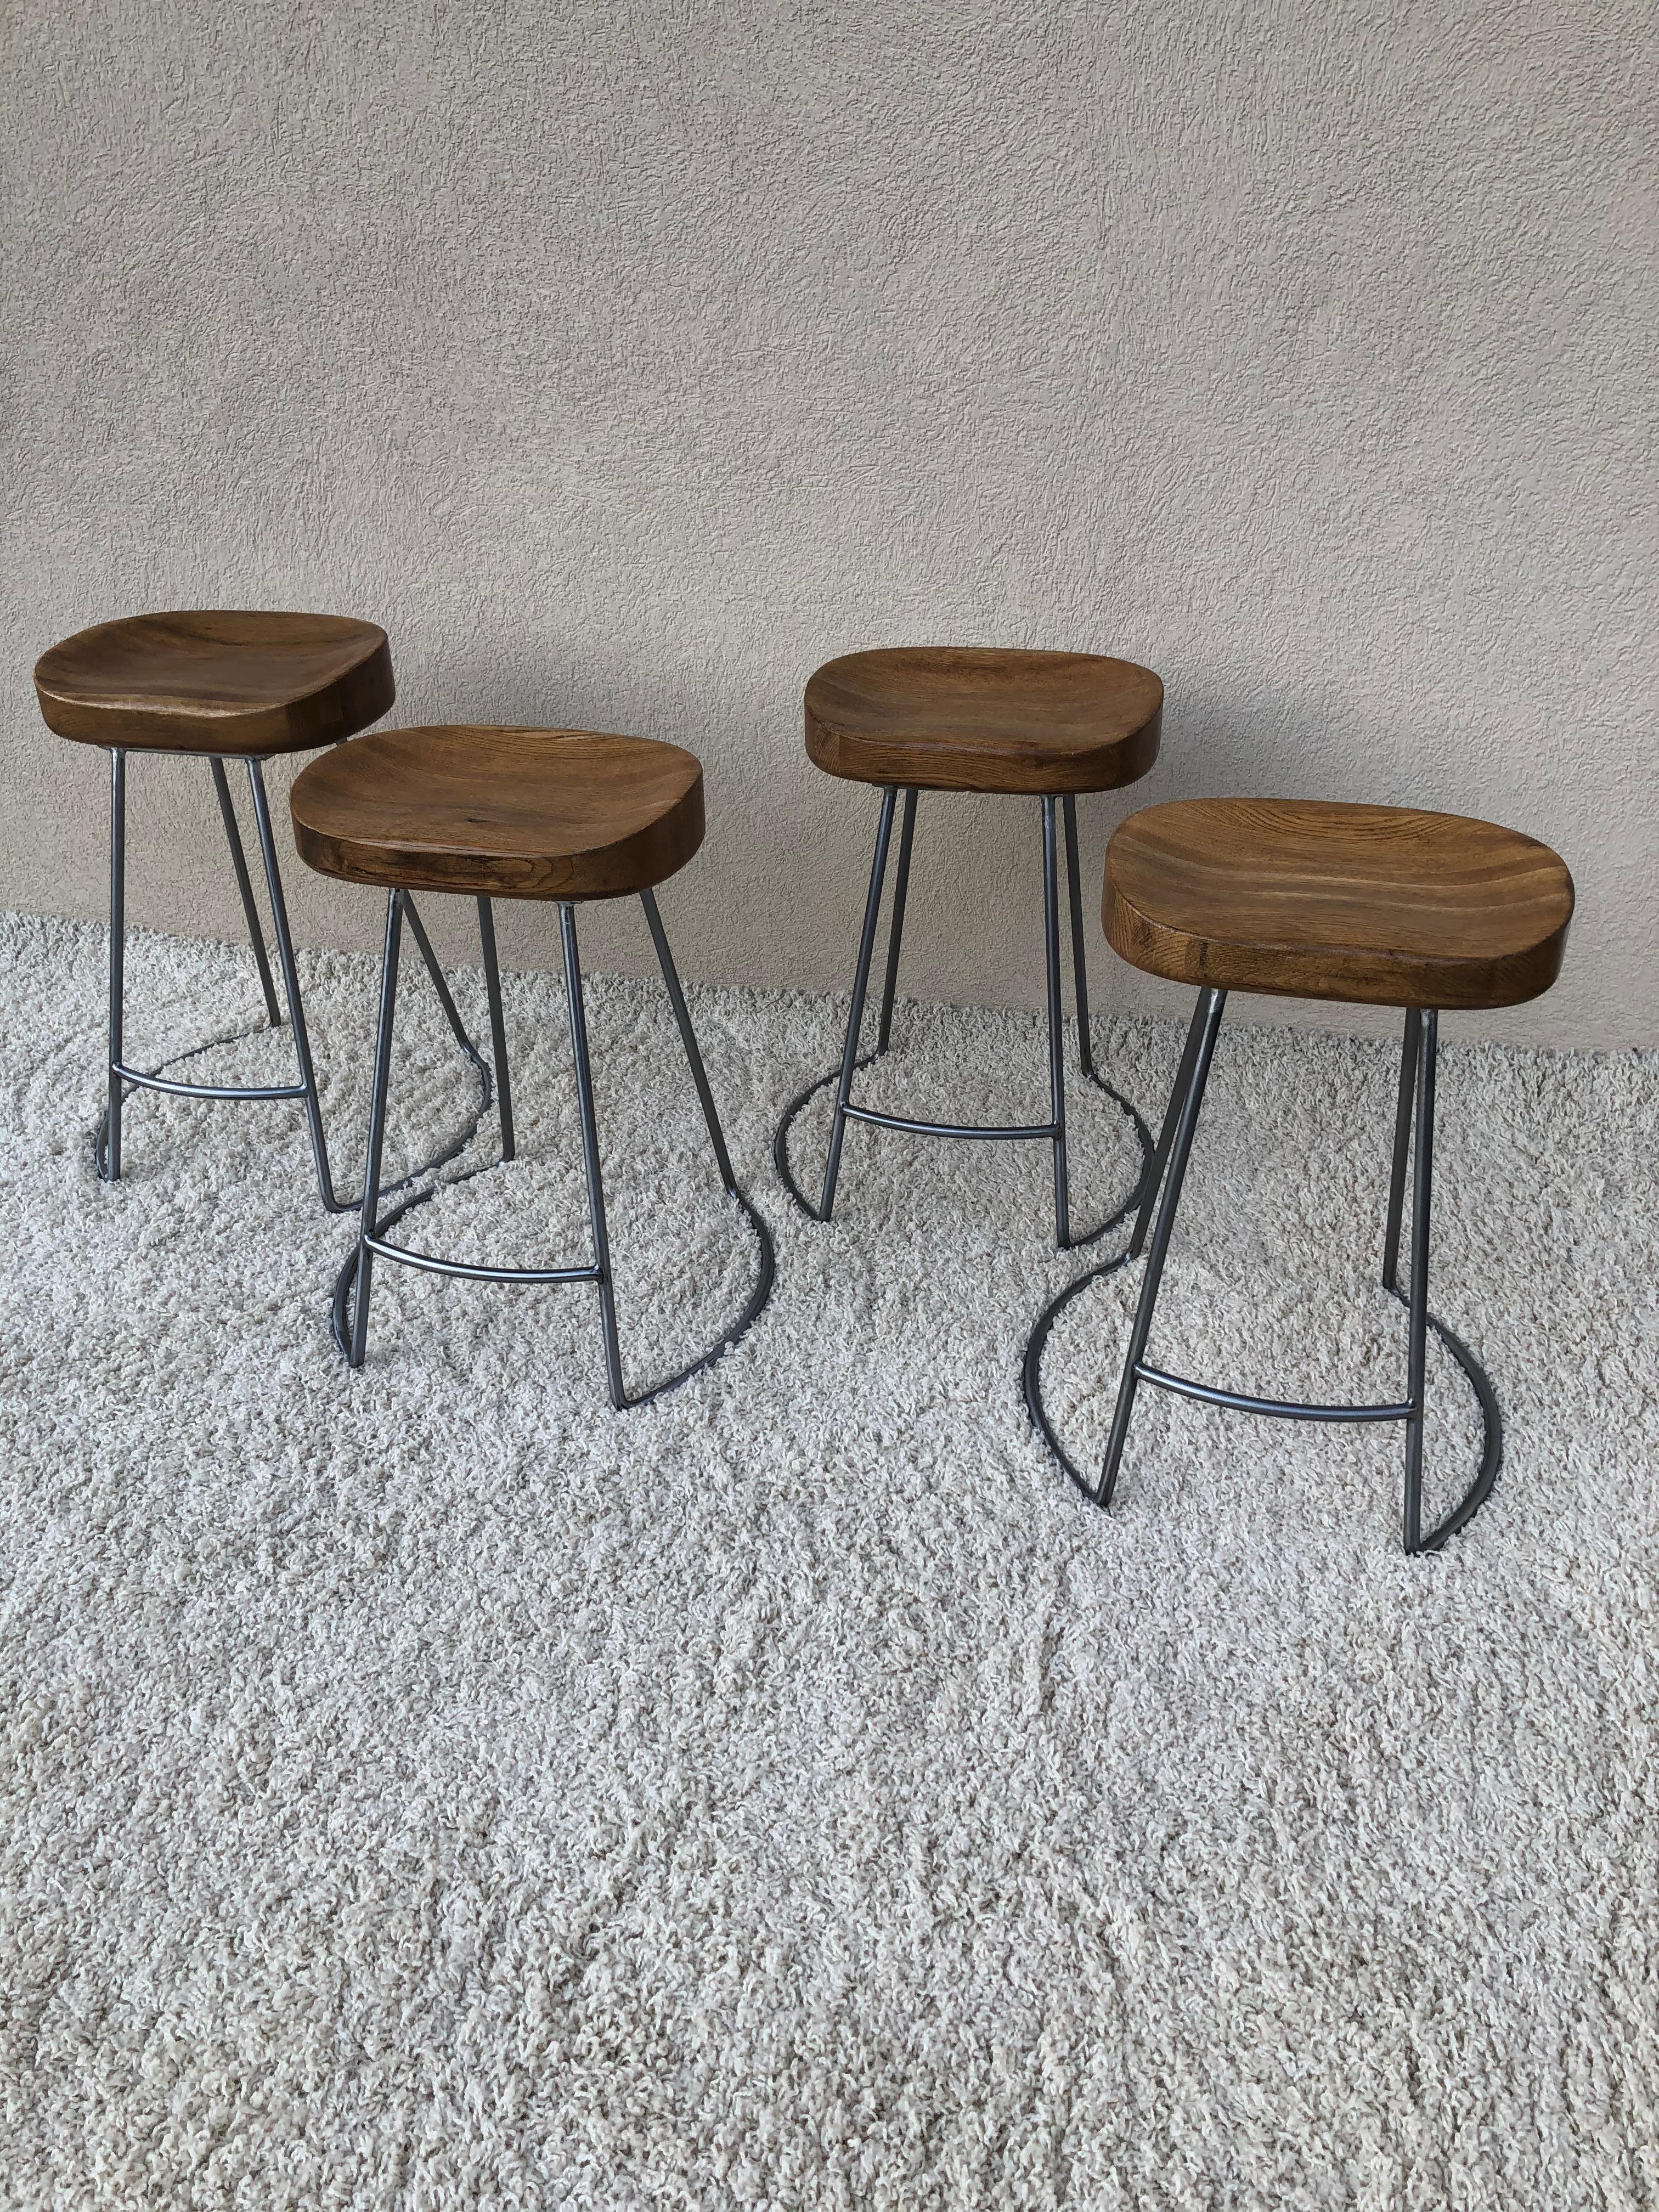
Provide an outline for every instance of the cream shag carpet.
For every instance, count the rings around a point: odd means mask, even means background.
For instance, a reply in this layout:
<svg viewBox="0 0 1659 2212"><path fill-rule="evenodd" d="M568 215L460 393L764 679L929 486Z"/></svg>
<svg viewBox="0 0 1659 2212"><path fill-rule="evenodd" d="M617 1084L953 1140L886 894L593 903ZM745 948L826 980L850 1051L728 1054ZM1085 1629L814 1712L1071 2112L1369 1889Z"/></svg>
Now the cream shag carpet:
<svg viewBox="0 0 1659 2212"><path fill-rule="evenodd" d="M768 1148L784 1099L834 1058L840 1009L826 1000L697 990L692 1002L741 1170L778 1231L778 1294L740 1349L666 1402L618 1418L605 1407L592 1291L483 1289L380 1270L368 1368L349 1376L328 1341L327 1297L350 1226L317 1210L299 1109L134 1101L119 1188L93 1179L105 939L94 928L20 919L0 933L3 1074L3 1859L0 1876L0 2199L44 2207L1615 2207L1659 2202L1656 1143L1655 1061L1447 1047L1433 1300L1487 1362L1508 1419L1504 1468L1472 1532L1434 1559L1400 1554L1398 1432L1291 1429L1145 1394L1112 1517L1085 1506L1034 1441L1018 1383L1030 1321L1079 1263L1052 1253L1047 1153L849 1133L837 1221L815 1227L783 1201ZM1390 1047L1238 1025L1224 1032L1153 1349L1188 1372L1317 1396L1395 1395L1404 1322L1376 1284L1395 1076ZM747 1283L753 1241L717 1190L660 991L601 979L589 1001L627 1361L637 1385L714 1334ZM421 1241L520 1260L582 1250L583 1218L559 984L507 980L523 1160L426 1208ZM1025 1016L905 1007L878 1093L917 1112L1042 1111L1042 1030ZM134 1056L258 1016L246 952L139 937L129 957ZM364 960L313 955L303 965L342 1183L360 1158L374 976ZM1047 1363L1052 1406L1079 1452L1103 1442L1133 1279L1114 1278L1069 1309ZM392 1138L405 1158L465 1118L473 1091L411 964ZM1155 1117L1181 1041L1174 1024L1098 1020L1104 1065ZM1085 1214L1132 1171L1125 1127L1106 1101L1077 1099L1076 1188ZM1465 1389L1441 1359L1431 1489L1461 1483L1475 1428ZM285 1032L195 1063L287 1075ZM478 975L456 987L483 1030Z"/></svg>

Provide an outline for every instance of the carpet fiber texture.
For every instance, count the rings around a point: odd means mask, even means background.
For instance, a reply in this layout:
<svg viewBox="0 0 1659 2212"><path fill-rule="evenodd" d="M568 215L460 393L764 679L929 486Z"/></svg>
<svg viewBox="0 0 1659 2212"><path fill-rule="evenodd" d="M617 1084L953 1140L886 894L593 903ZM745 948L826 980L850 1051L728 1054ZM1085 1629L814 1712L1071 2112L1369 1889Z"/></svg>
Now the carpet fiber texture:
<svg viewBox="0 0 1659 2212"><path fill-rule="evenodd" d="M691 1000L740 1171L778 1232L775 1300L733 1353L659 1405L609 1411L592 1289L502 1290L380 1270L366 1369L349 1375L329 1342L327 1296L352 1229L318 1210L299 1109L135 1099L119 1187L94 1180L105 939L83 925L16 919L0 926L3 1588L0 1591L0 2201L21 2207L1641 2208L1659 2203L1659 1668L1656 1663L1658 1079L1652 1061L1446 1045L1432 1300L1488 1364L1508 1423L1499 1485L1469 1534L1430 1560L1399 1551L1400 1432L1291 1428L1144 1394L1112 1516L1085 1504L1033 1438L1018 1382L1030 1322L1084 1261L1053 1253L1047 1152L849 1131L835 1224L795 1214L770 1170L769 1131L785 1099L834 1059L841 1007L825 1000L694 990ZM1386 1046L1238 1024L1224 1030L1152 1347L1165 1364L1241 1387L1332 1398L1399 1394L1404 1317L1376 1284L1395 1069ZM754 1237L719 1190L661 992L598 978L589 1007L626 1364L636 1388L716 1334L754 1267ZM517 1262L586 1255L573 1091L557 979L507 979L522 1158L422 1209L419 1243ZM913 1114L1040 1117L1043 1033L1028 1016L906 1006L867 1097ZM132 1058L258 1019L246 952L138 936L128 956ZM374 975L365 960L313 954L301 962L342 1187L361 1159ZM1049 1402L1079 1456L1103 1443L1134 1272L1074 1301L1048 1349ZM477 1091L411 965L388 1152L407 1161L466 1120ZM1076 1206L1096 1219L1127 1188L1136 1156L1110 1102L1074 1092ZM1109 1074L1155 1119L1181 1042L1174 1024L1098 1018L1096 1047ZM1477 1425L1465 1385L1437 1359L1429 1504L1465 1480ZM284 1031L204 1054L196 1070L285 1076ZM822 1158L824 1100L799 1125L802 1160ZM477 973L456 993L483 1033Z"/></svg>

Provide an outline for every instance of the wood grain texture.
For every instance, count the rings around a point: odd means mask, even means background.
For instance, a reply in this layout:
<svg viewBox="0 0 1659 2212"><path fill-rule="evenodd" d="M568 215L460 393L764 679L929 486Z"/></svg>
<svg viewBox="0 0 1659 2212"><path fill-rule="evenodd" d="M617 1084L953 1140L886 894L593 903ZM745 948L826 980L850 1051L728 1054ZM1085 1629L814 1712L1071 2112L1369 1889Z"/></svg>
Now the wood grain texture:
<svg viewBox="0 0 1659 2212"><path fill-rule="evenodd" d="M451 726L398 730L362 738L308 764L292 786L291 803L296 843L302 859L322 873L377 885L544 900L603 899L639 891L670 877L697 852L704 835L702 773L696 756L671 744L623 735L537 728Z"/></svg>
<svg viewBox="0 0 1659 2212"><path fill-rule="evenodd" d="M864 782L1007 793L1068 793L1116 788L1143 777L1157 758L1164 686L1154 673L1131 662L1092 654L966 647L917 647L856 653L831 660L815 672L805 689L805 748L815 764L832 775Z"/></svg>
<svg viewBox="0 0 1659 2212"><path fill-rule="evenodd" d="M1568 868L1547 846L1487 822L1436 812L1340 803L1252 799L1205 799L1143 809L1121 824L1109 844L1103 917L1109 942L1132 965L1183 984L1349 1002L1471 1009L1519 1004L1547 990L1559 972L1575 894Z"/></svg>
<svg viewBox="0 0 1659 2212"><path fill-rule="evenodd" d="M149 614L96 625L52 646L35 665L34 680L42 714L55 733L82 742L124 748L258 756L317 748L361 731L388 711L396 696L387 639L378 625L349 617L254 611L193 611Z"/></svg>

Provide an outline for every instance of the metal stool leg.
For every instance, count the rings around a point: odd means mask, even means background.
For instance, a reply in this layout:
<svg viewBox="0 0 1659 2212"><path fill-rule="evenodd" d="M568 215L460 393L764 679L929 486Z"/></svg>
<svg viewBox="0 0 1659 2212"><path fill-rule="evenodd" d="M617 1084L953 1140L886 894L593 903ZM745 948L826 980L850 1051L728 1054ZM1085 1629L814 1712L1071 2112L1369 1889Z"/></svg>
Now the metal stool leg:
<svg viewBox="0 0 1659 2212"><path fill-rule="evenodd" d="M395 890L389 893L379 1020L356 1275L356 1295L348 1359L353 1369L361 1367L364 1359L374 1255L368 1240L378 1232L377 1217L393 1034L399 953L405 894Z"/></svg>
<svg viewBox="0 0 1659 2212"><path fill-rule="evenodd" d="M1075 798L1068 793L1062 800L1066 841L1076 1016L1079 1030L1080 1068L1086 1079L1098 1081L1093 1060L1089 1010L1085 943L1082 910L1079 841Z"/></svg>
<svg viewBox="0 0 1659 2212"><path fill-rule="evenodd" d="M246 856L232 801L223 757L214 756L210 763L216 790L252 947L271 1026L281 1026L282 1018Z"/></svg>
<svg viewBox="0 0 1659 2212"><path fill-rule="evenodd" d="M1181 1097L1168 1162L1168 1171L1138 1304L1097 1496L1098 1504L1109 1505L1124 1448L1171 1233L1226 997L1224 991L1206 990L1200 999L1200 1022L1195 1020L1196 1047L1184 1092Z"/></svg>
<svg viewBox="0 0 1659 2212"><path fill-rule="evenodd" d="M502 1158L508 1161L515 1157L515 1140L503 1013L492 903L488 896L479 896L477 902L500 1118Z"/></svg>
<svg viewBox="0 0 1659 2212"><path fill-rule="evenodd" d="M100 1174L107 1181L119 1180L123 1083L118 1070L123 1060L123 1024L125 957L125 752L120 749L112 750L112 809L110 862L110 923L107 1103L105 1140L99 1162Z"/></svg>
<svg viewBox="0 0 1659 2212"><path fill-rule="evenodd" d="M584 1165L600 1302L607 1378L612 1404L619 1412L626 1407L611 1273L574 905L561 902L560 910L566 985L582 1139Z"/></svg>
<svg viewBox="0 0 1659 2212"><path fill-rule="evenodd" d="M896 979L908 894L918 793L915 787L906 790L890 929L889 941L876 1050L878 1057L889 1048Z"/></svg>
<svg viewBox="0 0 1659 2212"><path fill-rule="evenodd" d="M1418 1036L1413 1172L1412 1239L1408 1301L1409 1334L1407 1399L1412 1409L1407 1419L1402 1538L1407 1553L1414 1554L1421 1547L1421 1481L1425 1407L1427 1310L1433 1140L1438 1018L1434 1011L1419 1011L1414 1017Z"/></svg>
<svg viewBox="0 0 1659 2212"><path fill-rule="evenodd" d="M1127 1256L1137 1259L1145 1248L1158 1193L1162 1184L1179 1109L1188 1085L1206 1018L1205 1001L1201 994L1189 1028L1156 1147L1146 1165L1144 1191Z"/></svg>
<svg viewBox="0 0 1659 2212"><path fill-rule="evenodd" d="M844 1134L846 1114L857 1056L898 788L890 786L884 790L862 931L824 1178L818 1212L819 1218L827 1222L831 1217Z"/></svg>
<svg viewBox="0 0 1659 2212"><path fill-rule="evenodd" d="M1045 946L1046 957L1056 1245L1062 1252L1069 1248L1069 1198L1065 1112L1063 1011L1061 987L1056 800L1053 796L1042 799L1042 826Z"/></svg>
<svg viewBox="0 0 1659 2212"><path fill-rule="evenodd" d="M723 1186L730 1195L739 1196L738 1188L682 987L653 890L647 888L641 894L641 903L714 1149Z"/></svg>
<svg viewBox="0 0 1659 2212"><path fill-rule="evenodd" d="M285 994L287 1000L319 1194L326 1212L347 1211L347 1203L337 1199L333 1188L315 1073L312 1057L261 762L251 757L246 763Z"/></svg>
<svg viewBox="0 0 1659 2212"><path fill-rule="evenodd" d="M1402 1224L1404 1195L1409 1160L1419 1058L1419 1027L1418 1012L1413 1009L1406 1013L1382 1274L1383 1288L1398 1293L1398 1264Z"/></svg>

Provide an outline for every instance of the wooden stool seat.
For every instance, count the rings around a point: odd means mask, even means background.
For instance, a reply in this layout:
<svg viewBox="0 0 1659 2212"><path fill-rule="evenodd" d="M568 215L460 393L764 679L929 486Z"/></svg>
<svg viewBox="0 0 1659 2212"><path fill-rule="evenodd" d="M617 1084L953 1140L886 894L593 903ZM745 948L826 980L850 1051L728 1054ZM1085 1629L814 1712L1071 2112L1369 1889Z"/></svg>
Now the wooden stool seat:
<svg viewBox="0 0 1659 2212"><path fill-rule="evenodd" d="M321 873L384 887L562 902L607 898L645 891L674 873L697 852L705 833L702 768L695 755L673 744L635 737L556 729L451 726L391 731L362 738L311 763L292 786L291 803L297 847L305 861Z"/></svg>
<svg viewBox="0 0 1659 2212"><path fill-rule="evenodd" d="M1489 1009L1534 999L1557 979L1575 899L1571 877L1559 856L1534 839L1480 820L1412 809L1288 799L1212 799L1164 804L1135 813L1120 825L1108 847L1103 921L1111 946L1133 966L1170 980L1205 988L1408 1007Z"/></svg>
<svg viewBox="0 0 1659 2212"><path fill-rule="evenodd" d="M54 645L36 664L33 681L47 726L62 737L107 748L256 757L318 748L362 730L390 709L396 693L385 631L369 622L325 615L258 611L200 611L149 614L96 625Z"/></svg>
<svg viewBox="0 0 1659 2212"><path fill-rule="evenodd" d="M1154 672L1127 661L1086 653L958 647L918 647L855 653L825 663L809 680L805 697L806 750L817 767L843 779L895 787L1015 794L1060 795L1117 788L1144 776L1157 757L1164 686Z"/></svg>

